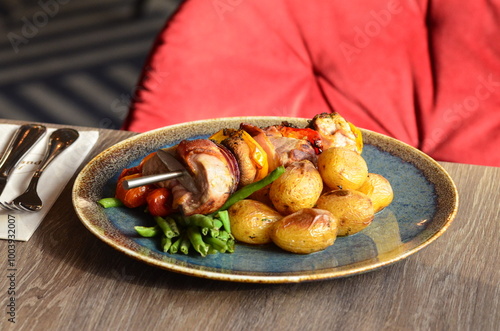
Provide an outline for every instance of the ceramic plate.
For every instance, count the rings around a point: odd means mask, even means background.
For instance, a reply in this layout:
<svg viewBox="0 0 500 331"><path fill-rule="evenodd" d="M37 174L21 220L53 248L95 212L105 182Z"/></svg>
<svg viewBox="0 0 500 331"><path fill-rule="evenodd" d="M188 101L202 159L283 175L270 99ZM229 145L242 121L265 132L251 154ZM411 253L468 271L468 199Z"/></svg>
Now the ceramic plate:
<svg viewBox="0 0 500 331"><path fill-rule="evenodd" d="M351 236L338 238L334 245L323 251L307 255L297 255L283 251L272 245L256 246L237 244L234 254L212 254L204 258L196 255L172 255L159 251L158 239L140 238L135 234L134 225L151 225L151 219L141 210L132 210L125 208L102 209L97 203L100 198L113 196L117 177L123 168L137 165L144 156L160 148L176 144L184 139L206 137L222 128L230 127L237 128L242 121L264 127L286 121L302 126L306 125L307 119L275 117L240 117L193 122L163 128L140 134L116 144L98 155L83 169L76 179L73 190L73 203L78 216L86 227L101 240L131 257L164 269L194 276L227 281L274 283L297 282L344 277L371 271L403 259L423 248L441 235L451 223L457 211L458 197L455 185L449 176L439 164L423 153L397 140L366 130L362 131L365 144L363 155L371 172L383 175L391 182L394 192L394 200L391 205L377 214L372 224L361 232Z"/></svg>

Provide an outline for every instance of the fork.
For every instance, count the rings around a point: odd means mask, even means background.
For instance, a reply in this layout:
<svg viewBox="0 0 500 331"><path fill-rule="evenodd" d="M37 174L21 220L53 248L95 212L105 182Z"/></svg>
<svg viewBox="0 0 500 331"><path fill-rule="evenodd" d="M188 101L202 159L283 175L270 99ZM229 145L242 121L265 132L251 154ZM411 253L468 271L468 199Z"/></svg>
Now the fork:
<svg viewBox="0 0 500 331"><path fill-rule="evenodd" d="M11 202L0 202L0 207L9 210L15 210L31 212L39 211L43 207L43 203L37 192L38 181L46 168L59 154L73 143L77 139L79 135L78 131L67 128L59 129L53 132L49 138L48 146L42 162L33 175L26 191L16 198Z"/></svg>

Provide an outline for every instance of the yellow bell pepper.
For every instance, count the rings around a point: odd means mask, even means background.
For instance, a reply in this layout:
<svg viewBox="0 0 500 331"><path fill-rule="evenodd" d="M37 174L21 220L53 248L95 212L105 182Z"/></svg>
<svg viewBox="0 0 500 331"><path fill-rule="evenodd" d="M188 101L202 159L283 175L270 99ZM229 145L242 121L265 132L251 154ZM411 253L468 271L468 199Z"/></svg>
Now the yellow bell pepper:
<svg viewBox="0 0 500 331"><path fill-rule="evenodd" d="M250 149L250 156L257 168L257 173L254 181L258 181L268 175L268 163L267 154L262 148L246 131L242 131L242 137L248 145Z"/></svg>
<svg viewBox="0 0 500 331"><path fill-rule="evenodd" d="M235 130L233 129L222 129L218 131L211 136L210 135L209 139L214 141L218 143L220 143L225 139L229 137L230 137L231 134L235 132Z"/></svg>
<svg viewBox="0 0 500 331"><path fill-rule="evenodd" d="M363 140L361 130L354 125L350 122L348 122L349 125L351 130L355 136L356 137L355 140L357 150L360 155L363 149Z"/></svg>

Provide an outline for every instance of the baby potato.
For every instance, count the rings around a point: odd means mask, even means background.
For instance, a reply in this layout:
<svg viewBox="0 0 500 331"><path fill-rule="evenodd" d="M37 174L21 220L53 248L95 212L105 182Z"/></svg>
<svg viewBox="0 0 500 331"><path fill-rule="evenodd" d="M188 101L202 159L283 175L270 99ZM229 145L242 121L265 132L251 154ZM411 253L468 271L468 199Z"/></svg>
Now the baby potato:
<svg viewBox="0 0 500 331"><path fill-rule="evenodd" d="M321 194L323 187L323 181L318 171L310 160L301 160L303 161L294 162L287 166L284 173L272 183L269 193L269 197L277 211L284 215L290 214L304 208L312 208Z"/></svg>
<svg viewBox="0 0 500 331"><path fill-rule="evenodd" d="M249 196L250 199L258 201L263 203L269 206L274 208L274 207L271 200L270 201L269 192L271 187L271 183L263 188L253 193Z"/></svg>
<svg viewBox="0 0 500 331"><path fill-rule="evenodd" d="M326 185L332 189L358 189L365 181L368 174L368 167L363 157L356 152L345 148L337 147L333 147L326 150L318 156L318 169Z"/></svg>
<svg viewBox="0 0 500 331"><path fill-rule="evenodd" d="M363 193L353 190L334 190L324 194L318 199L316 207L330 211L339 221L338 228L338 236L347 236L359 232L370 224L374 217L374 209L371 199Z"/></svg>
<svg viewBox="0 0 500 331"><path fill-rule="evenodd" d="M386 178L379 174L369 173L365 183L357 190L367 195L372 201L375 213L382 210L389 205L392 201L394 196L392 188L390 182Z"/></svg>
<svg viewBox="0 0 500 331"><path fill-rule="evenodd" d="M307 254L323 250L332 245L336 239L337 235L337 220L329 211L310 208L306 208L298 211L285 217L273 224L271 232L271 238L274 243L281 248L287 251L300 254Z"/></svg>
<svg viewBox="0 0 500 331"><path fill-rule="evenodd" d="M275 210L261 202L249 199L245 199L235 203L228 210L230 221L231 231L236 240L250 244L265 244L271 242L270 231L272 224L284 217Z"/></svg>

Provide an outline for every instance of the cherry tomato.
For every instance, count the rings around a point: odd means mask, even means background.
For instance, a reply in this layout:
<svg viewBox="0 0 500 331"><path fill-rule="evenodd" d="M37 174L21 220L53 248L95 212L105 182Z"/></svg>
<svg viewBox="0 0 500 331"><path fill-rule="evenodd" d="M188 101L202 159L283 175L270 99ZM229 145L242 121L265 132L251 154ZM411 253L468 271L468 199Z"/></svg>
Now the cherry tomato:
<svg viewBox="0 0 500 331"><path fill-rule="evenodd" d="M170 214L173 212L172 203L172 195L170 191L166 188L156 188L149 193L146 198L147 202L148 208L149 213L154 216L165 216Z"/></svg>
<svg viewBox="0 0 500 331"><path fill-rule="evenodd" d="M122 179L124 177L139 173L140 173L140 171L138 166L134 166L136 167L127 168L123 169L121 173L118 178L118 181Z"/></svg>
<svg viewBox="0 0 500 331"><path fill-rule="evenodd" d="M123 170L120 175L119 174L118 180L122 179L123 177L135 174L140 173L142 172L142 168L145 162L155 155L157 153L155 152L148 154L147 156L142 159L139 165L132 167L123 169Z"/></svg>
<svg viewBox="0 0 500 331"><path fill-rule="evenodd" d="M119 199L126 206L130 208L135 208L147 204L146 198L148 193L151 192L152 188L150 185L141 186L139 187L126 190L123 186L123 181L134 178L140 177L141 175L140 173L136 173L131 175L127 175L121 178L118 182L116 188L115 197Z"/></svg>
<svg viewBox="0 0 500 331"><path fill-rule="evenodd" d="M157 153L155 152L153 152L147 155L147 156L143 158L138 166L139 170L142 171L142 168L145 162L147 161Z"/></svg>

